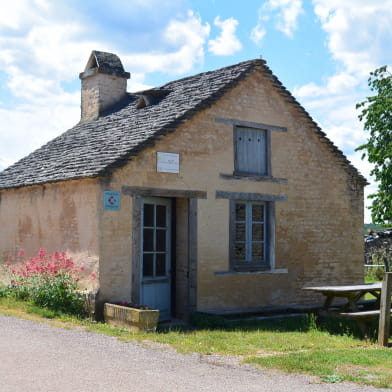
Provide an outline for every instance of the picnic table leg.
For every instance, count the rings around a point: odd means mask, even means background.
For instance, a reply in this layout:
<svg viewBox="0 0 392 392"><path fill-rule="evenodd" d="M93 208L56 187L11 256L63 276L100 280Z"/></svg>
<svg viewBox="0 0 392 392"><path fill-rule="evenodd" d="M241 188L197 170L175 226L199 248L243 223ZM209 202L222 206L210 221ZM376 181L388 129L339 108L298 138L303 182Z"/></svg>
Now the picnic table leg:
<svg viewBox="0 0 392 392"><path fill-rule="evenodd" d="M334 295L327 295L324 303L323 308L324 310L328 310L332 304L334 297Z"/></svg>

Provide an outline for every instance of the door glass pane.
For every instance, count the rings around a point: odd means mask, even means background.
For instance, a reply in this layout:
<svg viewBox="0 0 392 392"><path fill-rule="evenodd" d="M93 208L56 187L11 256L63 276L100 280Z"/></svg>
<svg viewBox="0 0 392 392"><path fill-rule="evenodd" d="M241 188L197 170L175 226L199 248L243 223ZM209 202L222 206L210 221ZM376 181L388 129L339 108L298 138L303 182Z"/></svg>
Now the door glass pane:
<svg viewBox="0 0 392 392"><path fill-rule="evenodd" d="M143 277L153 277L153 261L154 255L152 254L144 254L143 257Z"/></svg>
<svg viewBox="0 0 392 392"><path fill-rule="evenodd" d="M156 256L156 276L166 276L166 254L164 253L157 253Z"/></svg>
<svg viewBox="0 0 392 392"><path fill-rule="evenodd" d="M157 229L156 232L156 251L159 251L164 252L167 250L166 247L166 230L164 229Z"/></svg>
<svg viewBox="0 0 392 392"><path fill-rule="evenodd" d="M156 215L157 213L156 222L156 226L159 227L166 227L166 206L161 205L157 205Z"/></svg>
<svg viewBox="0 0 392 392"><path fill-rule="evenodd" d="M263 243L252 243L252 260L260 262L263 261L264 257L263 258L264 248Z"/></svg>
<svg viewBox="0 0 392 392"><path fill-rule="evenodd" d="M254 204L252 206L252 220L255 221L260 221L258 222L264 221L264 205L260 205Z"/></svg>
<svg viewBox="0 0 392 392"><path fill-rule="evenodd" d="M144 229L143 232L143 251L153 251L154 249L154 229Z"/></svg>
<svg viewBox="0 0 392 392"><path fill-rule="evenodd" d="M236 243L235 244L235 259L238 261L245 261L246 258L245 253L245 243L242 243L238 242Z"/></svg>
<svg viewBox="0 0 392 392"><path fill-rule="evenodd" d="M153 227L154 225L154 205L152 204L144 204L144 212L143 210L144 216L143 226Z"/></svg>
<svg viewBox="0 0 392 392"><path fill-rule="evenodd" d="M261 241L263 240L264 228L264 224L260 223L253 223L252 226L252 241Z"/></svg>
<svg viewBox="0 0 392 392"><path fill-rule="evenodd" d="M235 217L236 221L245 221L246 213L246 208L245 204L240 203L236 203L235 208Z"/></svg>
<svg viewBox="0 0 392 392"><path fill-rule="evenodd" d="M243 223L237 223L236 226L235 240L238 241L245 241L245 224Z"/></svg>

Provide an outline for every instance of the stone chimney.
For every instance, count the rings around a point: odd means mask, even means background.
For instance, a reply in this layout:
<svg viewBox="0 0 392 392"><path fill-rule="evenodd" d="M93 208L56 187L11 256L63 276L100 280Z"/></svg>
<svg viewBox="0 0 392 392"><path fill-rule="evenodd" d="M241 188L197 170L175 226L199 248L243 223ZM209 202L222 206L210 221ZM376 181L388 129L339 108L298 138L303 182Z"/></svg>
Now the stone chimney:
<svg viewBox="0 0 392 392"><path fill-rule="evenodd" d="M81 93L81 122L98 119L102 112L119 102L126 96L127 79L130 79L130 73L124 71L121 61L117 55L111 53L96 51L92 51L84 71L79 76L82 84Z"/></svg>

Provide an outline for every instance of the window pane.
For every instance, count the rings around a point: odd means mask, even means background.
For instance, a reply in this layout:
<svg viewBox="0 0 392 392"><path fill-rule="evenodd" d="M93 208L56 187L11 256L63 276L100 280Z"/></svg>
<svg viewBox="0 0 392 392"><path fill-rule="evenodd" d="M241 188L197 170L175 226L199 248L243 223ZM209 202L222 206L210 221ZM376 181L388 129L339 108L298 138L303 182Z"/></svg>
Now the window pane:
<svg viewBox="0 0 392 392"><path fill-rule="evenodd" d="M242 203L236 203L235 208L235 217L236 221L245 221L246 215L246 205Z"/></svg>
<svg viewBox="0 0 392 392"><path fill-rule="evenodd" d="M143 225L146 226L150 227L154 226L154 205L152 204L144 204L144 218Z"/></svg>
<svg viewBox="0 0 392 392"><path fill-rule="evenodd" d="M152 277L153 275L153 259L154 255L152 254L144 254L143 257L143 277Z"/></svg>
<svg viewBox="0 0 392 392"><path fill-rule="evenodd" d="M255 262L260 262L264 261L264 247L263 243L252 243L252 260Z"/></svg>
<svg viewBox="0 0 392 392"><path fill-rule="evenodd" d="M253 223L252 226L252 241L263 241L264 239L264 225L260 223Z"/></svg>
<svg viewBox="0 0 392 392"><path fill-rule="evenodd" d="M156 220L156 226L159 227L166 227L166 206L158 205L157 204L156 215L157 213Z"/></svg>
<svg viewBox="0 0 392 392"><path fill-rule="evenodd" d="M245 261L246 257L245 247L245 243L236 243L235 246L235 259L238 261Z"/></svg>
<svg viewBox="0 0 392 392"><path fill-rule="evenodd" d="M166 247L166 230L164 229L157 229L156 232L156 251L161 251L165 252L167 250Z"/></svg>
<svg viewBox="0 0 392 392"><path fill-rule="evenodd" d="M235 239L237 241L244 241L246 240L245 225L244 223L239 223L241 224L236 224L236 228Z"/></svg>
<svg viewBox="0 0 392 392"><path fill-rule="evenodd" d="M252 207L252 220L255 221L264 221L264 205L253 204Z"/></svg>
<svg viewBox="0 0 392 392"><path fill-rule="evenodd" d="M153 251L154 249L154 229L144 229L143 232L143 251Z"/></svg>
<svg viewBox="0 0 392 392"><path fill-rule="evenodd" d="M166 276L166 254L162 253L164 254L156 254L156 276Z"/></svg>

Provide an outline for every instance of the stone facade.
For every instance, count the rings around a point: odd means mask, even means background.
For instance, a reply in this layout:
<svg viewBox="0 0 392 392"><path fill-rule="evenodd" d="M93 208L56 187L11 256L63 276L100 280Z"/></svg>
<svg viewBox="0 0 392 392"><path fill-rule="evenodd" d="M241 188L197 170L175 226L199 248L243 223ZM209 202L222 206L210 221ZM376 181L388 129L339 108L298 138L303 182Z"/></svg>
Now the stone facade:
<svg viewBox="0 0 392 392"><path fill-rule="evenodd" d="M99 294L97 302L100 306L106 301L140 301L141 253L141 203L144 196L158 196L170 200L172 207L172 237L171 294L172 316L185 318L193 311L215 311L219 312L258 309L274 306L305 305L320 301L319 297L300 289L305 285L359 283L363 278L363 179L323 135L303 109L279 87L269 73L256 68L209 105L177 124L174 131L143 145L138 153L123 159L126 163L92 179L87 178L4 190L0 193L0 249L3 255L14 253L20 248L33 253L41 246L51 250L66 250L76 259L88 266L88 271L99 271ZM266 201L271 205L270 232L270 269L237 272L230 264L230 207L232 200L247 197ZM234 128L239 124L268 130L271 173L268 177L235 175ZM105 74L95 73L82 79L84 92L82 118L92 120L98 115L97 106L116 101L121 96L126 78ZM157 152L179 153L179 173L157 172ZM119 191L121 196L121 210L110 210L103 208L104 191ZM151 106L141 110L153 110Z"/></svg>
<svg viewBox="0 0 392 392"><path fill-rule="evenodd" d="M301 287L306 285L355 283L363 280L363 247L362 236L363 214L363 187L356 182L312 130L306 120L292 106L287 105L268 80L255 72L208 109L197 115L172 134L165 137L152 148L147 148L135 159L122 169L117 171L103 189L122 190L123 186L134 186L186 190L191 189L207 192L206 200L198 200L197 265L197 309L201 311L245 309L280 305L307 304L315 301L311 294L302 292ZM274 270L254 273L229 273L229 200L216 198L216 190L288 196L286 201L276 203L276 258ZM102 210L101 263L101 287L105 287L103 295L115 294L117 299L129 296L131 292L132 258L132 198L124 194L121 214ZM231 119L274 125L287 128L287 132L272 132L272 171L274 177L287 179L287 183L280 183L224 178L221 174L231 174L233 170L233 125L217 122L216 118ZM158 173L156 169L156 151L176 152L180 153L180 174ZM177 257L179 262L188 256L181 248ZM178 237L178 247L187 242L180 238L183 232ZM182 271L183 277L190 273Z"/></svg>
<svg viewBox="0 0 392 392"><path fill-rule="evenodd" d="M9 254L16 256L22 248L27 257L36 255L41 246L51 253L55 251L65 251L78 265L83 266L84 270L80 284L81 289L95 289L98 285L98 280L92 280L87 277L92 273L98 273L99 247L99 230L97 218L97 206L99 195L97 182L92 180L81 180L34 186L26 188L15 189L0 193L0 242L1 258L4 262Z"/></svg>

